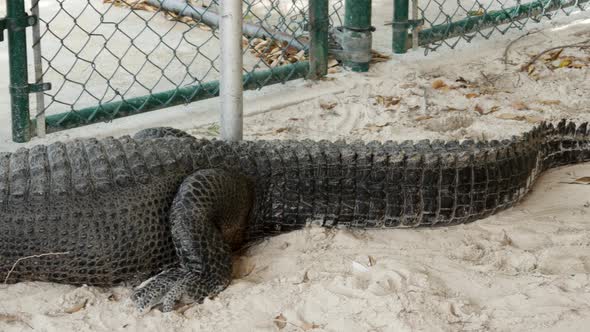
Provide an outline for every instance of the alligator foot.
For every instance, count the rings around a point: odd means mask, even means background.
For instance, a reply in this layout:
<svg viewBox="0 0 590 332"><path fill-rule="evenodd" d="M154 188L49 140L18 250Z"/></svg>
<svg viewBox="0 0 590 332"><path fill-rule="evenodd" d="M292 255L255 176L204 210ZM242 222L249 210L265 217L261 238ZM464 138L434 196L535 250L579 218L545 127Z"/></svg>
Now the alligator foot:
<svg viewBox="0 0 590 332"><path fill-rule="evenodd" d="M162 303L162 311L167 312L172 311L175 305L182 297L186 297L192 301L200 303L207 297L213 297L223 290L229 282L229 278L224 282L213 277L206 277L182 268L171 268L162 272L137 289L133 292L132 299L138 309L142 311Z"/></svg>
<svg viewBox="0 0 590 332"><path fill-rule="evenodd" d="M231 251L242 245L246 231L249 215L253 200L252 186L248 179L240 175L214 169L206 169L195 172L182 183L171 207L170 218L172 236L179 262L179 266L165 270L135 291L132 298L140 310L148 309L158 304L163 303L163 311L170 311L181 297L186 296L200 303L207 296L212 297L216 295L228 285L231 279Z"/></svg>

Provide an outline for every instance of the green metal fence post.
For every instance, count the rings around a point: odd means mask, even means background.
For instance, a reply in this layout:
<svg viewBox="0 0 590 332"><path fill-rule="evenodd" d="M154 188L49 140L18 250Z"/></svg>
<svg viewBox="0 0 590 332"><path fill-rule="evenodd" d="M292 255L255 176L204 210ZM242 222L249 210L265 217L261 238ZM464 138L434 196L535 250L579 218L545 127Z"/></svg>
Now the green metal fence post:
<svg viewBox="0 0 590 332"><path fill-rule="evenodd" d="M407 49L408 35L408 30L410 26L410 22L408 21L409 11L409 0L394 0L394 7L392 27L393 27L392 40L392 48L394 53L399 54L406 53Z"/></svg>
<svg viewBox="0 0 590 332"><path fill-rule="evenodd" d="M29 90L27 64L27 54L26 27L31 25L35 22L35 18L27 15L24 8L24 0L6 0L7 9L6 24L9 47L9 63L11 104L12 126L12 135L13 141L21 143L31 140L31 131L29 109Z"/></svg>
<svg viewBox="0 0 590 332"><path fill-rule="evenodd" d="M309 47L309 57L310 67L309 78L315 80L319 79L327 74L328 64L329 13L329 0L310 0L309 5L310 42Z"/></svg>
<svg viewBox="0 0 590 332"><path fill-rule="evenodd" d="M345 0L345 16L343 29L342 42L346 58L343 62L345 67L357 72L364 72L368 71L371 58L372 33L373 29L371 25L371 10L372 0Z"/></svg>

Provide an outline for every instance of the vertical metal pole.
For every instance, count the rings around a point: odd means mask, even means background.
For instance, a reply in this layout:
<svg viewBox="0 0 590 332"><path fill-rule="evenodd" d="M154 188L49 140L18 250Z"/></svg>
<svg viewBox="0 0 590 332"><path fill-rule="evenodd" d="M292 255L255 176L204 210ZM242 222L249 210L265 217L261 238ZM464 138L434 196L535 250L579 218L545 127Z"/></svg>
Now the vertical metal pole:
<svg viewBox="0 0 590 332"><path fill-rule="evenodd" d="M41 48L40 27L40 21L38 21L32 28L34 61L35 77L35 84L43 84L43 72ZM36 93L36 133L37 137L41 138L45 137L46 131L45 116L44 111L45 113L44 92L40 91ZM39 0L32 0L32 14L38 18L39 18Z"/></svg>
<svg viewBox="0 0 590 332"><path fill-rule="evenodd" d="M328 65L328 49L329 27L329 0L309 0L310 44L309 48L310 68L309 78L315 80L319 79L327 74Z"/></svg>
<svg viewBox="0 0 590 332"><path fill-rule="evenodd" d="M393 52L399 54L406 53L407 48L408 32L409 24L408 20L409 10L409 0L394 0L393 24L392 22L393 29L392 44Z"/></svg>
<svg viewBox="0 0 590 332"><path fill-rule="evenodd" d="M419 41L419 31L420 27L419 26L415 26L412 30L412 48L414 51L418 49ZM419 11L418 4L418 0L411 0L412 2L412 20L415 22L419 21L418 20L418 9Z"/></svg>
<svg viewBox="0 0 590 332"><path fill-rule="evenodd" d="M243 110L242 53L242 0L221 0L221 7L220 31L221 45L221 71L220 88L221 110L221 135L222 139L230 141L238 141L243 139Z"/></svg>
<svg viewBox="0 0 590 332"><path fill-rule="evenodd" d="M31 137L30 126L28 84L26 28L16 22L23 22L27 20L27 15L24 8L24 0L6 0L7 10L7 31L9 47L9 60L12 128L12 135L13 141L21 143L29 141Z"/></svg>
<svg viewBox="0 0 590 332"><path fill-rule="evenodd" d="M371 19L371 10L372 0L346 0L345 3L344 38L347 46L345 50L352 57L344 61L345 67L357 72L364 72L368 71L371 57L372 32Z"/></svg>

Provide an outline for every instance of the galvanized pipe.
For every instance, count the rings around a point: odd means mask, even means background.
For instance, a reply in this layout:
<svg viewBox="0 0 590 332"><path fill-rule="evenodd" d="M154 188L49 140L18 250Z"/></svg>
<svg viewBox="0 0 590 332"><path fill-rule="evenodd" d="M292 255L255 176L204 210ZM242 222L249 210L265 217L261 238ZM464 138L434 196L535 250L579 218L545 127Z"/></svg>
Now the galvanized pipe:
<svg viewBox="0 0 590 332"><path fill-rule="evenodd" d="M220 36L221 44L221 52L220 56L221 62L220 97L221 101L221 116L220 120L221 128L221 138L228 141L239 141L243 139L243 112L242 53L242 0L221 0Z"/></svg>
<svg viewBox="0 0 590 332"><path fill-rule="evenodd" d="M415 52L418 49L419 45L419 34L420 26L414 26L412 30L412 48ZM419 12L418 0L411 0L412 2L412 20L415 22L419 21L418 20L418 10Z"/></svg>
<svg viewBox="0 0 590 332"><path fill-rule="evenodd" d="M207 25L215 29L219 27L220 18L218 13L209 8L205 8L195 7L181 0L147 0L146 2L153 6L159 7L164 10L169 11L181 16L190 17L196 21ZM289 46L291 46L301 50L307 49L307 43L300 41L296 37L281 31L271 29L258 25L244 22L242 25L242 33L247 36L253 38L253 37L273 39L279 41L287 42Z"/></svg>
<svg viewBox="0 0 590 332"><path fill-rule="evenodd" d="M32 28L33 45L35 80L35 84L43 84L43 72L41 47L40 28L39 20ZM36 135L41 138L45 137L46 126L45 125L45 113L44 92L40 91L35 93L36 101ZM39 18L39 0L32 0L32 14L38 18Z"/></svg>

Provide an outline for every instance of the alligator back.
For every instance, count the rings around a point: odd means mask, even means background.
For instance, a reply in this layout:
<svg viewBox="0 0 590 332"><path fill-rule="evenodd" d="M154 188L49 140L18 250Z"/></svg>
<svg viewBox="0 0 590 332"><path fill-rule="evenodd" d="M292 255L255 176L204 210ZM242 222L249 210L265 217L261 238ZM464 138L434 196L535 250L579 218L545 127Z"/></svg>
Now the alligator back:
<svg viewBox="0 0 590 332"><path fill-rule="evenodd" d="M125 280L140 280L162 269L176 260L167 218L169 209L179 184L193 167L183 162L186 156L180 140L159 140L135 141L127 137L117 139L108 138L100 141L94 139L35 146L29 150L21 149L14 153L0 155L0 282L25 280L55 281L76 284L85 283L99 285L108 285Z"/></svg>

